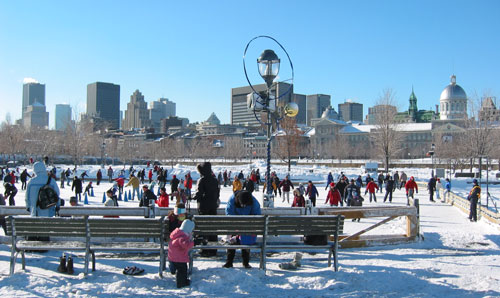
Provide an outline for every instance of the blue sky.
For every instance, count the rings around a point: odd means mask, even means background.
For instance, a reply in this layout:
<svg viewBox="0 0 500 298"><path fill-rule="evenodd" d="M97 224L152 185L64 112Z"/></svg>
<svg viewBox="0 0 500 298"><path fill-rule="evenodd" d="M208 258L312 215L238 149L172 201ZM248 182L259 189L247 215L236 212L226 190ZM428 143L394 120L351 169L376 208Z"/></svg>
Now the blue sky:
<svg viewBox="0 0 500 298"><path fill-rule="evenodd" d="M9 113L14 120L21 117L22 83L24 78L33 78L46 85L46 99L52 127L56 103L69 103L80 112L85 112L86 85L96 81L110 82L121 85L121 110L125 109L134 90L139 89L149 102L164 96L177 103L177 114L193 122L205 120L214 111L224 124L230 121L230 88L247 85L242 66L243 52L248 41L257 35L270 35L277 39L289 53L295 69L294 90L301 94L331 94L333 108L348 98L364 104L365 111L376 102L384 89L393 88L400 109L406 110L413 85L420 109L433 109L452 72L469 96L488 94L499 96L500 68L500 1L163 1L0 1L0 121ZM252 44L247 61L252 82L262 83L256 75L256 57L263 49L276 46L263 40ZM284 56L278 52L284 65L281 76L288 78L290 73Z"/></svg>

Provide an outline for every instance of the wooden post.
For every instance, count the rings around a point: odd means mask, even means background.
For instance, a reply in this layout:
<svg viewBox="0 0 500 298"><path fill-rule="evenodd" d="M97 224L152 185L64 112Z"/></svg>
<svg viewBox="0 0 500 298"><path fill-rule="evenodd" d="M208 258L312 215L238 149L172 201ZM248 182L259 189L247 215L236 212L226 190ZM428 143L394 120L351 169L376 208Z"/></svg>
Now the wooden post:
<svg viewBox="0 0 500 298"><path fill-rule="evenodd" d="M420 232L419 229L419 199L413 199L413 203L415 208L416 208L416 215L408 215L407 218L407 237L413 237L418 236Z"/></svg>

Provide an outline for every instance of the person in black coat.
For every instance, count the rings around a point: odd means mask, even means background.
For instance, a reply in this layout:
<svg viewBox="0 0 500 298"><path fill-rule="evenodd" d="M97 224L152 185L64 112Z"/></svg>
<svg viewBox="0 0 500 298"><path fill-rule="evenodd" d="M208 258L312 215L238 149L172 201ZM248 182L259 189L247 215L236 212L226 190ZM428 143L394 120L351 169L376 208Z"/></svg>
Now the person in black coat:
<svg viewBox="0 0 500 298"><path fill-rule="evenodd" d="M20 179L22 183L21 189L24 190L26 189L27 181L28 176L30 178L31 178L31 174L30 176L25 168L22 173L20 175Z"/></svg>
<svg viewBox="0 0 500 298"><path fill-rule="evenodd" d="M345 197L344 194L345 189L348 185L347 179L345 176L341 176L336 185L335 183L334 189L337 189L339 192L341 196L340 205L343 206L343 201L347 202Z"/></svg>
<svg viewBox="0 0 500 298"><path fill-rule="evenodd" d="M433 200L435 189L436 191L436 178L432 176L429 181L428 184L428 189L430 197L430 201L432 202L435 202L434 198Z"/></svg>
<svg viewBox="0 0 500 298"><path fill-rule="evenodd" d="M198 213L201 215L216 215L219 204L219 198L220 192L218 182L216 178L212 175L211 162L205 162L201 164L198 164L197 169L200 174L200 179L198 180L196 193L194 197L198 204ZM218 250L202 250L201 255L206 257L215 256ZM217 235L207 236L208 241L217 241Z"/></svg>
<svg viewBox="0 0 500 298"><path fill-rule="evenodd" d="M173 177L171 181L171 193L173 193L177 191L178 191L178 187L179 183L180 182L178 178L176 178L176 175L173 175Z"/></svg>
<svg viewBox="0 0 500 298"><path fill-rule="evenodd" d="M18 191L14 184L6 182L4 184L5 189L4 196L9 199L9 206L15 206L15 199L14 199Z"/></svg>
<svg viewBox="0 0 500 298"><path fill-rule="evenodd" d="M386 202L387 198L388 196L389 198L389 202L392 202L392 194L395 188L394 182L395 184L395 182L391 176L389 176L387 182L386 180L386 184L385 188L386 192L384 198L384 202Z"/></svg>
<svg viewBox="0 0 500 298"><path fill-rule="evenodd" d="M139 207L149 207L150 205L150 201L153 200L153 202L157 200L157 196L149 189L147 185L144 185L143 188L143 193L141 199L139 203Z"/></svg>
<svg viewBox="0 0 500 298"><path fill-rule="evenodd" d="M467 198L470 202L470 208L469 219L472 223L477 221L477 205L480 197L481 191L481 189L476 178L473 181L473 187L470 192Z"/></svg>
<svg viewBox="0 0 500 298"><path fill-rule="evenodd" d="M75 197L77 197L80 202L81 200L81 195L83 188L82 184L82 180L77 176L75 175L73 180L72 187L72 192L74 189L75 193Z"/></svg>

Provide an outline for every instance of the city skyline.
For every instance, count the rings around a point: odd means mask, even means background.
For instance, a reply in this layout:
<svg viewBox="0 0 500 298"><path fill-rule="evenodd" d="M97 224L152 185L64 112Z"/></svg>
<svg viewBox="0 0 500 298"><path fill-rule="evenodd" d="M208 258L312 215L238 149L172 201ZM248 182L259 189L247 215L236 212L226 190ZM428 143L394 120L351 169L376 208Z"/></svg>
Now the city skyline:
<svg viewBox="0 0 500 298"><path fill-rule="evenodd" d="M496 54L500 48L499 41L494 38L499 29L500 4L495 1L439 1L400 2L396 1L356 1L345 3L320 1L309 3L268 2L256 1L251 5L222 1L214 4L195 1L176 3L152 1L145 4L131 1L99 3L99 10L90 2L81 3L20 1L13 2L1 1L0 6L0 42L5 45L0 51L0 104L4 107L0 113L1 122L9 112L13 121L21 118L23 79L32 77L46 86L46 104L50 117L50 127L54 126L55 104L67 103L79 113L86 112L86 85L98 81L120 85L120 110L125 111L130 96L136 89L140 90L148 103L161 98L168 98L177 104L177 115L189 118L191 122L205 121L214 111L222 123L230 123L231 89L247 85L242 66L243 51L249 40L258 35L270 35L277 39L289 53L295 69L294 92L300 94L330 94L333 108L348 99L364 104L364 115L386 88L394 89L400 112L406 110L413 85L420 109L434 109L441 92L449 83L451 74L457 75L457 81L470 98L487 94L498 96L499 64ZM261 5L276 11L271 22L262 21ZM255 57L248 55L247 68L255 73ZM253 76L253 82L260 85L263 81ZM287 57L280 56L285 67ZM265 43L257 46L273 46ZM263 48L257 48L253 55Z"/></svg>

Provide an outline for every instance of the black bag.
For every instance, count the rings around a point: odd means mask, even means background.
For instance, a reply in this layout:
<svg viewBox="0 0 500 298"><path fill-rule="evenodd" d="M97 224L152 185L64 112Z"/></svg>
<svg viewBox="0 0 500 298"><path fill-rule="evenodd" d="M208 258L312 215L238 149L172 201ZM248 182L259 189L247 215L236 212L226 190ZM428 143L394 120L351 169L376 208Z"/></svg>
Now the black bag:
<svg viewBox="0 0 500 298"><path fill-rule="evenodd" d="M313 245L326 245L327 243L327 235L305 235L304 238L304 244Z"/></svg>
<svg viewBox="0 0 500 298"><path fill-rule="evenodd" d="M40 188L38 195L37 206L41 209L47 209L56 205L59 200L59 197L57 193L50 185L51 178L50 175L46 184Z"/></svg>

